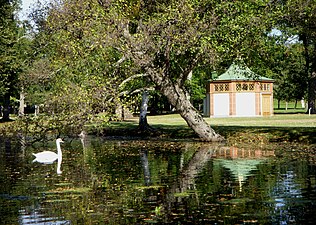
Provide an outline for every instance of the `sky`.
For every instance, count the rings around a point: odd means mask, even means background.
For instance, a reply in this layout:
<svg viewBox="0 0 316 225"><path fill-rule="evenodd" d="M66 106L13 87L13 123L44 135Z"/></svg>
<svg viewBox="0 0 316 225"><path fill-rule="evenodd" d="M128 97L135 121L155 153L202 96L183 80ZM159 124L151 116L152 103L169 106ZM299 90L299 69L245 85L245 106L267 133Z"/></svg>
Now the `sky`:
<svg viewBox="0 0 316 225"><path fill-rule="evenodd" d="M27 15L29 8L32 4L36 2L36 0L22 0L22 10L19 14L20 19L25 20L23 19L27 19Z"/></svg>

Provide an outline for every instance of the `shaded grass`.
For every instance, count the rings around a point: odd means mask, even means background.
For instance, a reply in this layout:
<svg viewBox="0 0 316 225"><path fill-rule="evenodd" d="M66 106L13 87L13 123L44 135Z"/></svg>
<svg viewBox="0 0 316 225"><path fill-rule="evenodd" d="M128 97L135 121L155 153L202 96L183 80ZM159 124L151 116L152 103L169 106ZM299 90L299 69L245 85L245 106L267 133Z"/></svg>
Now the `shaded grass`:
<svg viewBox="0 0 316 225"><path fill-rule="evenodd" d="M265 145L271 143L296 143L309 145L316 144L316 115L309 115L302 113L300 114L279 114L269 117L246 117L204 118L215 131L222 135L231 144L237 145L246 144L252 144ZM150 125L158 131L144 134L138 131L138 116L122 122L111 122L108 124L100 124L96 126L89 126L89 133L93 134L97 134L109 137L130 138L130 137L139 138L156 138L187 139L198 140L198 138L191 128L190 129L180 115L176 114L168 114L170 115L148 116L147 118ZM7 127L10 122L0 123L0 131Z"/></svg>
<svg viewBox="0 0 316 225"><path fill-rule="evenodd" d="M291 143L316 144L316 115L309 116L305 114L281 114L269 117L259 117L239 118L235 117L225 118L205 118L206 121L231 144L249 144L253 143L263 145L270 143ZM170 115L148 116L148 123L155 128L159 130L159 134L155 133L153 137L176 138L197 138L196 134L189 128L184 120L177 114ZM123 122L112 122L106 129L106 135L109 136L113 135L116 136L126 136L140 135L136 132L138 124L138 118L133 118Z"/></svg>

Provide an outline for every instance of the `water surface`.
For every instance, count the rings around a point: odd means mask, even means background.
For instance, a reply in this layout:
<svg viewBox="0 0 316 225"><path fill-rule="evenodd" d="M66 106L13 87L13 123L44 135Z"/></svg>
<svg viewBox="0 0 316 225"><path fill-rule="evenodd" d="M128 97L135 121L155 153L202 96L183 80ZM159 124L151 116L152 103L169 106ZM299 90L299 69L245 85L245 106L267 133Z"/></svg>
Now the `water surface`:
<svg viewBox="0 0 316 225"><path fill-rule="evenodd" d="M31 162L34 158L31 153L46 150L56 151L53 141L44 147L41 143L27 147L22 147L18 141L1 138L0 146L0 212L1 224L146 224L150 223L171 224L312 224L316 219L315 201L316 197L316 166L307 156L301 157L288 156L280 150L269 150L259 149L255 146L249 149L180 141L159 141L107 140L90 137L85 140L66 140L62 146L63 156L61 170L64 172L60 175L56 174L57 162L47 165Z"/></svg>

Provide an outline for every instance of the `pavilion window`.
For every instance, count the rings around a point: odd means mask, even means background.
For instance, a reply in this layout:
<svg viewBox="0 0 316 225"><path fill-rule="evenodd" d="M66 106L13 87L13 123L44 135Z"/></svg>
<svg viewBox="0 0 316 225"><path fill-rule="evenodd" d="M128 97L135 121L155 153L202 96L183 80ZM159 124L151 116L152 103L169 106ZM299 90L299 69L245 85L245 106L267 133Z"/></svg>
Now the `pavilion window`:
<svg viewBox="0 0 316 225"><path fill-rule="evenodd" d="M215 92L219 92L220 90L220 85L219 84L215 84L214 86L215 90Z"/></svg>
<svg viewBox="0 0 316 225"><path fill-rule="evenodd" d="M240 83L239 83L237 84L236 85L236 91L241 91L241 87L242 87Z"/></svg>
<svg viewBox="0 0 316 225"><path fill-rule="evenodd" d="M221 83L219 84L215 84L214 87L215 92L225 92L229 91L229 83Z"/></svg>
<svg viewBox="0 0 316 225"><path fill-rule="evenodd" d="M227 83L225 83L225 88L224 86L225 91L229 91L229 84Z"/></svg>
<svg viewBox="0 0 316 225"><path fill-rule="evenodd" d="M270 91L270 84L261 84L261 90L264 91Z"/></svg>

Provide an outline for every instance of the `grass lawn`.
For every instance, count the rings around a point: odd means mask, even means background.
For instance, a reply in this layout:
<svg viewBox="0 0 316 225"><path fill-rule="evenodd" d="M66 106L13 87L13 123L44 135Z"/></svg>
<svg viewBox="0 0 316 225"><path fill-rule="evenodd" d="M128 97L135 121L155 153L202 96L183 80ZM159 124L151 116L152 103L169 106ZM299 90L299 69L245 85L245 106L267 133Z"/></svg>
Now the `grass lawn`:
<svg viewBox="0 0 316 225"><path fill-rule="evenodd" d="M204 118L211 126L248 126L254 127L252 126L269 127L316 127L316 115L311 115L311 116L304 114L275 114L277 115L266 117L236 117L214 118ZM179 126L186 125L186 122L182 119L180 115L176 114L169 115L148 116L148 123L152 125L162 125L166 126L168 125L175 126ZM138 118L133 118L134 122L138 123Z"/></svg>

